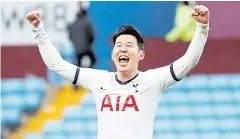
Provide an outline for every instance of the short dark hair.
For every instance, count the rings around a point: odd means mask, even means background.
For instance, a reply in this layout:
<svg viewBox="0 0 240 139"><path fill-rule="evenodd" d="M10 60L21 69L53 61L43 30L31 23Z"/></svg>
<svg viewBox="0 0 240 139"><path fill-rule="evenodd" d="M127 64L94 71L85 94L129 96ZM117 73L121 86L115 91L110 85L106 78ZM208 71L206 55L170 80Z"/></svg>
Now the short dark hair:
<svg viewBox="0 0 240 139"><path fill-rule="evenodd" d="M183 4L189 6L189 2L187 1L182 1Z"/></svg>
<svg viewBox="0 0 240 139"><path fill-rule="evenodd" d="M138 44L138 47L142 50L144 50L144 40L140 33L136 28L131 25L123 25L119 27L117 31L113 34L113 42L115 46L116 39L121 35L124 35L125 34L134 36L137 40Z"/></svg>

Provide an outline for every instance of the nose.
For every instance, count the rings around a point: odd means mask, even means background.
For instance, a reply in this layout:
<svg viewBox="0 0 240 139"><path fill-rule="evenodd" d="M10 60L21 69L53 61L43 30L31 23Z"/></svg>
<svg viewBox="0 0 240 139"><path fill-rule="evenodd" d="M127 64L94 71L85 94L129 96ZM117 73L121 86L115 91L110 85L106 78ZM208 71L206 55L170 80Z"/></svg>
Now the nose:
<svg viewBox="0 0 240 139"><path fill-rule="evenodd" d="M120 47L120 52L124 52L123 53L127 52L127 49L125 45L122 45L121 49Z"/></svg>

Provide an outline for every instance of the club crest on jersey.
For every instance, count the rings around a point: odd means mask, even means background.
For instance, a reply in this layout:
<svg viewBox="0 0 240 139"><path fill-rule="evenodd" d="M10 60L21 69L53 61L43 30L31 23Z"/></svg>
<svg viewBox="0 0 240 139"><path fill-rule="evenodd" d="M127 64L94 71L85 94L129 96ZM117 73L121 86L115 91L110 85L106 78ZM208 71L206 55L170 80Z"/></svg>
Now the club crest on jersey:
<svg viewBox="0 0 240 139"><path fill-rule="evenodd" d="M102 111L106 110L115 111L124 111L128 109L134 109L135 111L139 111L139 109L134 96L132 95L128 95L125 100L123 97L119 96L117 96L116 100L110 99L112 98L108 95L104 95L106 96L102 99L101 110ZM113 108L112 101L116 101L116 106L114 107ZM123 105L124 106L120 107L121 105L119 104L123 103Z"/></svg>

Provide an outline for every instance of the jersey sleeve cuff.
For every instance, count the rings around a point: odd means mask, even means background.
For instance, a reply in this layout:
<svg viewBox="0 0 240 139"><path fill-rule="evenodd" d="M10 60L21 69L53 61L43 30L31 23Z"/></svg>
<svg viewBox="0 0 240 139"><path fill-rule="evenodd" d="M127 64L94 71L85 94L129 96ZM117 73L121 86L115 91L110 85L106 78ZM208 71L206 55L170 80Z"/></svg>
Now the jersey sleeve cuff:
<svg viewBox="0 0 240 139"><path fill-rule="evenodd" d="M198 22L197 23L197 27L208 27L209 25L209 23L205 24Z"/></svg>
<svg viewBox="0 0 240 139"><path fill-rule="evenodd" d="M172 76L175 81L179 81L182 80L177 78L173 69L173 62L170 66L170 72Z"/></svg>
<svg viewBox="0 0 240 139"><path fill-rule="evenodd" d="M32 25L32 30L35 31L39 30L43 28L43 23L39 22L41 23L37 26Z"/></svg>
<svg viewBox="0 0 240 139"><path fill-rule="evenodd" d="M209 28L209 23L207 24L205 24L197 22L197 23L196 27L200 29L202 31L200 32L207 33L208 32L210 27Z"/></svg>
<svg viewBox="0 0 240 139"><path fill-rule="evenodd" d="M76 85L78 80L80 69L81 68L77 67L76 71L73 82L71 83L75 85Z"/></svg>

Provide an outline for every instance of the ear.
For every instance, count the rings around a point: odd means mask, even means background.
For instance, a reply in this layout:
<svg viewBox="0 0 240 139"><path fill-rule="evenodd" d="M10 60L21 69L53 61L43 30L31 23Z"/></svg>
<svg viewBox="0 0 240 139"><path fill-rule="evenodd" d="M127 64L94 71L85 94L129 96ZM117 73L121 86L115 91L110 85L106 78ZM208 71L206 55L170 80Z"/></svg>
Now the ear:
<svg viewBox="0 0 240 139"><path fill-rule="evenodd" d="M141 60L143 60L145 56L145 52L141 50L140 51L138 59Z"/></svg>

